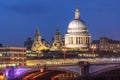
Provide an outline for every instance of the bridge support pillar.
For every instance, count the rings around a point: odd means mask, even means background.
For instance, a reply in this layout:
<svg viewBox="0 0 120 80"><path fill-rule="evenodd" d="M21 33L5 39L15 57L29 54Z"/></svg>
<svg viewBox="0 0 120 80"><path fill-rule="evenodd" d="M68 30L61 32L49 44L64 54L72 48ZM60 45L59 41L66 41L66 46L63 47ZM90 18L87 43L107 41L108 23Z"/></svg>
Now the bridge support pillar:
<svg viewBox="0 0 120 80"><path fill-rule="evenodd" d="M80 71L80 76L84 76L89 74L89 62L82 61L78 63Z"/></svg>

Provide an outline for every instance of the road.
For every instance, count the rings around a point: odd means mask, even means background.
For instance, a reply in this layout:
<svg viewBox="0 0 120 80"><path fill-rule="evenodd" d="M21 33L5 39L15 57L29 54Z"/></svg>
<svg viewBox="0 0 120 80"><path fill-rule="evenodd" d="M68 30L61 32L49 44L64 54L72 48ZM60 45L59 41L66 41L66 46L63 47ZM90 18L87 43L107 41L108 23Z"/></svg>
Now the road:
<svg viewBox="0 0 120 80"><path fill-rule="evenodd" d="M51 78L51 80L55 80L59 77L63 75L63 73L59 74Z"/></svg>
<svg viewBox="0 0 120 80"><path fill-rule="evenodd" d="M60 74L64 74L64 72L58 71L46 71L44 72L38 72L29 74L23 77L22 80L55 80L56 79L55 75L56 76Z"/></svg>
<svg viewBox="0 0 120 80"><path fill-rule="evenodd" d="M46 72L40 72L32 73L24 77L22 80L36 80L36 78L44 75L50 72L48 71Z"/></svg>

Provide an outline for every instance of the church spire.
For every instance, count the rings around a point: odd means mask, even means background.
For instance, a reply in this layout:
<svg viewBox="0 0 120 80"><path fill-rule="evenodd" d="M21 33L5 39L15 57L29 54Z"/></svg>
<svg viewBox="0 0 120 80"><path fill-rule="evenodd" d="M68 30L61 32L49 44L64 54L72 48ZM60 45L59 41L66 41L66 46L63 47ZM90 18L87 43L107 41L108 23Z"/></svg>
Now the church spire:
<svg viewBox="0 0 120 80"><path fill-rule="evenodd" d="M30 50L35 51L38 53L40 53L37 51L46 50L49 48L45 46L42 42L42 37L40 36L39 27L37 26L34 38L34 41L32 45L32 49Z"/></svg>
<svg viewBox="0 0 120 80"><path fill-rule="evenodd" d="M59 26L56 30L56 34L55 32L56 35L61 35L59 28Z"/></svg>
<svg viewBox="0 0 120 80"><path fill-rule="evenodd" d="M78 7L78 2L77 0L76 6L75 17L75 19L80 19L80 11Z"/></svg>
<svg viewBox="0 0 120 80"><path fill-rule="evenodd" d="M39 27L37 26L34 38L34 43L41 43L41 38L39 30Z"/></svg>
<svg viewBox="0 0 120 80"><path fill-rule="evenodd" d="M38 36L40 36L39 27L37 26L35 35Z"/></svg>

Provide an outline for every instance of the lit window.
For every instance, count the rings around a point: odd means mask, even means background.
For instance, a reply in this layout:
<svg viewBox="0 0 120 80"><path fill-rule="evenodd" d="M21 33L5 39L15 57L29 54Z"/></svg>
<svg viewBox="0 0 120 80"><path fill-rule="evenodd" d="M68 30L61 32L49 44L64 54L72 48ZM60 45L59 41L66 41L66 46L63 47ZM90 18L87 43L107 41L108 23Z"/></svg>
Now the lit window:
<svg viewBox="0 0 120 80"><path fill-rule="evenodd" d="M100 47L103 48L103 46Z"/></svg>
<svg viewBox="0 0 120 80"><path fill-rule="evenodd" d="M117 46L118 47L120 47L119 43Z"/></svg>

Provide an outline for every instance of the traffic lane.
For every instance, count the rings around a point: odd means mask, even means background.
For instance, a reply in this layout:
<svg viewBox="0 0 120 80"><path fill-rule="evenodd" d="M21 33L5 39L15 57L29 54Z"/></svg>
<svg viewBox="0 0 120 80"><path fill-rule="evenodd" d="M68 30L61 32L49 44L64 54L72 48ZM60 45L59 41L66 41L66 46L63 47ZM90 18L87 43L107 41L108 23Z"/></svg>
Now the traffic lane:
<svg viewBox="0 0 120 80"><path fill-rule="evenodd" d="M59 74L60 74L64 73L63 74L66 72L58 71L50 71L50 72L46 74L41 76L42 77L37 77L36 80L50 80L55 76Z"/></svg>
<svg viewBox="0 0 120 80"><path fill-rule="evenodd" d="M37 77L40 77L50 72L50 71L46 72L43 72L33 76L29 79L33 80L36 80Z"/></svg>
<svg viewBox="0 0 120 80"><path fill-rule="evenodd" d="M21 80L29 80L27 79L39 73L41 72L35 72L37 73L33 73L26 75L28 76L23 77L23 79Z"/></svg>
<svg viewBox="0 0 120 80"><path fill-rule="evenodd" d="M59 77L63 75L63 73L62 73L60 74L59 74L55 76L52 77L51 80L55 80Z"/></svg>

